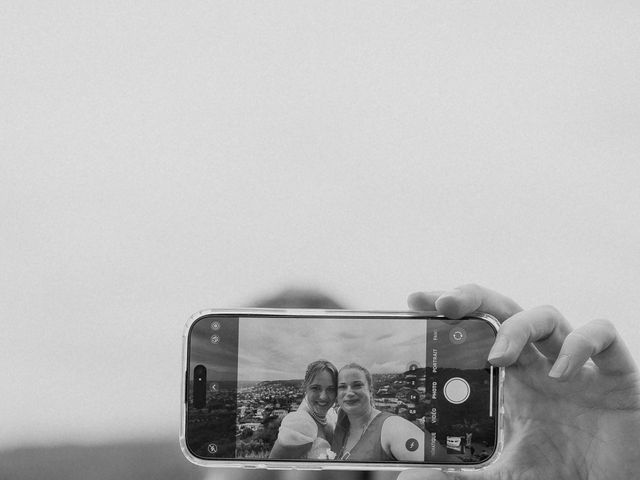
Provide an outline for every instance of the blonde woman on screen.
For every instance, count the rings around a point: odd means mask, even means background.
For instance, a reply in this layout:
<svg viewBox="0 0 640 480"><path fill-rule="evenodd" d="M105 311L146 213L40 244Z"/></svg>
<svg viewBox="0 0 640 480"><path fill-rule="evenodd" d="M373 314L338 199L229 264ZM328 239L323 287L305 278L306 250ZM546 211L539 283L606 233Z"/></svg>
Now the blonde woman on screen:
<svg viewBox="0 0 640 480"><path fill-rule="evenodd" d="M324 460L331 459L330 448L335 427L336 415L332 408L335 404L336 396L337 370L335 366L326 360L318 360L308 365L302 387L305 395L297 411L289 413L283 418L276 441L268 458L273 459L315 459Z"/></svg>

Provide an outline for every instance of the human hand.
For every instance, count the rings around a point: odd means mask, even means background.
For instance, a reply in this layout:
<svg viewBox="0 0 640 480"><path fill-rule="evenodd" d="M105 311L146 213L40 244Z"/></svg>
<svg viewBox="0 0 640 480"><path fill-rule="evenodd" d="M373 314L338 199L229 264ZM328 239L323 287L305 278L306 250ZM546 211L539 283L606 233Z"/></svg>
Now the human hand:
<svg viewBox="0 0 640 480"><path fill-rule="evenodd" d="M476 471L448 472L437 470L409 470L402 473L397 480L432 480L459 479L492 480L517 479L521 480L640 479L640 376L638 368L611 321L595 320L574 330L560 312L553 307L546 306L524 310L512 300L491 290L475 285L465 285L449 292L429 292L412 294L409 298L409 307L416 310L435 310L451 318L460 318L474 311L487 312L503 323L489 356L491 364L507 368L504 385L505 429L505 444L500 457L488 468Z"/></svg>

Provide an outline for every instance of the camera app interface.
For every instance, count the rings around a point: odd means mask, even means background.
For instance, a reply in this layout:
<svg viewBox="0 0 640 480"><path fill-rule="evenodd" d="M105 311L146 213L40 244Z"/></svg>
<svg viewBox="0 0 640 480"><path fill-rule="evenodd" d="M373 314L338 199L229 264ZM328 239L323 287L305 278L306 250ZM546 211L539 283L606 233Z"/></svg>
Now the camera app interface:
<svg viewBox="0 0 640 480"><path fill-rule="evenodd" d="M493 454L497 437L498 373L486 360L495 337L495 330L487 321L472 318L457 321L435 318L355 318L229 317L209 316L196 321L189 334L186 445L195 456L207 459L302 460L315 461L480 464Z"/></svg>

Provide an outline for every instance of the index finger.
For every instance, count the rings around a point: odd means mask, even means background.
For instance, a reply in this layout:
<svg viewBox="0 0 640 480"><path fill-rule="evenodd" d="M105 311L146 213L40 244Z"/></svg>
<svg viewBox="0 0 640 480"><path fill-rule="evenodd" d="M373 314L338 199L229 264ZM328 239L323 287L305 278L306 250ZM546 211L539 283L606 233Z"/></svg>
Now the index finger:
<svg viewBox="0 0 640 480"><path fill-rule="evenodd" d="M494 315L501 323L523 309L512 299L490 289L474 284L467 284L441 294L437 292L421 292L410 295L409 300L410 307L416 309L434 309L449 318L457 319L476 311L479 311Z"/></svg>

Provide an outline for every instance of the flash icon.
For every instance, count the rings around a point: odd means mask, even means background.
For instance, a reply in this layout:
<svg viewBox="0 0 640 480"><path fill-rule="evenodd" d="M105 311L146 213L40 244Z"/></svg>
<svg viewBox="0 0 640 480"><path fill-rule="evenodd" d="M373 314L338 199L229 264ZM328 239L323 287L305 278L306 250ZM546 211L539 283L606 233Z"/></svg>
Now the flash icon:
<svg viewBox="0 0 640 480"><path fill-rule="evenodd" d="M415 439L411 438L407 440L405 445L407 450L412 452L417 450L419 446L419 442Z"/></svg>

